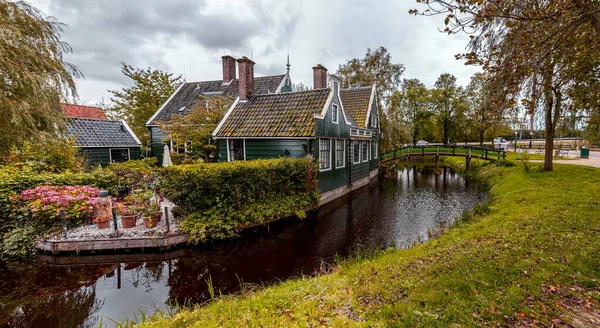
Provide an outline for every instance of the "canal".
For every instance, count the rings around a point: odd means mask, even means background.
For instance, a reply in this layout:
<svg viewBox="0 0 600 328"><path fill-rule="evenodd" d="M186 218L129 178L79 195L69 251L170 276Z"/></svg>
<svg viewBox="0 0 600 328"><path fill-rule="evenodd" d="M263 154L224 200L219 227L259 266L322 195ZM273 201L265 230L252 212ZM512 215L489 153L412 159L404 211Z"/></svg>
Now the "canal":
<svg viewBox="0 0 600 328"><path fill-rule="evenodd" d="M410 167L401 169L365 187L322 207L302 221L290 219L246 232L240 239L215 245L178 249L168 253L154 254L135 254L65 257L39 257L37 261L0 263L0 327L95 327L101 322L110 322L106 317L118 320L134 317L134 312L166 309L169 304L199 304L210 300L209 280L216 295L239 292L241 283L247 288L267 285L301 275L311 275L324 269L337 258L350 256L354 253L389 247L405 248L429 238L429 232L452 223L454 218L484 200L487 196L480 186L445 168Z"/></svg>

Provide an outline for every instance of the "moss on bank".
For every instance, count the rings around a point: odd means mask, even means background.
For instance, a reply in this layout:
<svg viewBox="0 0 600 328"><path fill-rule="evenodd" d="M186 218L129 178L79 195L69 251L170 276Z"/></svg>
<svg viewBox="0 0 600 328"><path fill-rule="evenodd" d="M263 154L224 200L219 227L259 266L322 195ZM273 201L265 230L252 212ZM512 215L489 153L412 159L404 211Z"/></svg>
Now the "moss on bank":
<svg viewBox="0 0 600 328"><path fill-rule="evenodd" d="M439 238L406 250L389 250L370 258L344 262L331 274L288 281L276 286L234 297L224 297L205 307L185 310L175 316L157 317L142 326L149 327L271 326L275 327L308 326L434 326L438 327L529 324L550 326L579 319L578 314L584 312L599 314L600 253L600 169L558 164L553 172L525 171L522 166L502 167L481 163L477 168L479 175L488 181L492 198L487 212L449 230ZM460 159L446 159L455 167L463 163Z"/></svg>

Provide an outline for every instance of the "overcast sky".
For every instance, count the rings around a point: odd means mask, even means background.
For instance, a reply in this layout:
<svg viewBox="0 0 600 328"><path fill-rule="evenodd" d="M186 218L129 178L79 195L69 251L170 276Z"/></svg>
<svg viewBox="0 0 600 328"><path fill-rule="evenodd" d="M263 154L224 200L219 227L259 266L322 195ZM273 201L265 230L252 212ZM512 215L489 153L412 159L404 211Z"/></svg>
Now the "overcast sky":
<svg viewBox="0 0 600 328"><path fill-rule="evenodd" d="M236 57L251 56L256 63L255 76L285 73L286 55L290 54L292 81L312 84L312 66L319 63L334 73L339 65L352 58L363 57L367 48L387 47L394 62L404 64L406 70L403 78L418 78L430 88L440 74L448 72L457 76L459 85L467 85L470 77L478 68L467 66L453 58L455 54L464 52L468 38L464 35L449 36L437 30L443 26L443 17L417 17L408 14L408 9L420 7L414 0L378 1L356 0L300 0L296 1L266 0L247 1L237 0L171 0L167 1L133 0L30 0L31 4L68 25L62 38L73 47L73 53L67 55L66 60L79 68L86 78L76 81L81 104L109 102L110 96L108 89L118 89L131 83L120 72L121 60L137 68L149 67L183 75L187 81L222 79L221 56L227 53Z"/></svg>

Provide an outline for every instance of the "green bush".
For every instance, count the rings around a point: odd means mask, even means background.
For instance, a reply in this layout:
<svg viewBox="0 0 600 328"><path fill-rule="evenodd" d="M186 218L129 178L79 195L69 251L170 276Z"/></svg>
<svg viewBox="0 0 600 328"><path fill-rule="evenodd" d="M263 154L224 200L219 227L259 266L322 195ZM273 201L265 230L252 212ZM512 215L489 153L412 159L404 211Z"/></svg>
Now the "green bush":
<svg viewBox="0 0 600 328"><path fill-rule="evenodd" d="M305 209L315 208L318 204L319 195L316 189L316 179L317 167L311 157L302 159L292 159L286 158L210 164L183 165L164 168L160 171L160 190L166 197L192 214L186 218L182 225L183 230L188 232L194 241L206 241L212 239L222 239L234 235L240 227L253 224L261 223L295 214L303 217Z"/></svg>
<svg viewBox="0 0 600 328"><path fill-rule="evenodd" d="M133 160L123 163L111 163L106 167L116 175L117 181L117 186L121 188L128 188L132 187L137 188L148 188L151 182L153 182L156 177L156 172L158 168L156 167L157 159L155 158L145 158L147 159Z"/></svg>

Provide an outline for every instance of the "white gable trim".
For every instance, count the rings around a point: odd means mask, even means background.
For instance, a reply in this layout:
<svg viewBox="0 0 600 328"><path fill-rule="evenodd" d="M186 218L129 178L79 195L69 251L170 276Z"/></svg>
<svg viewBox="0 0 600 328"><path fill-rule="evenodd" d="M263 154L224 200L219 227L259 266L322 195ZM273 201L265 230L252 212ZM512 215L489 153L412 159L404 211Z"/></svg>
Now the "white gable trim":
<svg viewBox="0 0 600 328"><path fill-rule="evenodd" d="M152 122L165 107L180 90L186 83L187 82L182 82L175 92L172 94L154 114L146 123L146 127L155 126L157 125L151 125L150 122Z"/></svg>
<svg viewBox="0 0 600 328"><path fill-rule="evenodd" d="M322 114L314 114L314 117L320 119L324 119L328 109L331 107L332 100L335 92L335 89L334 84L332 80L339 82L341 82L336 79L329 79L330 88L329 86L329 88L331 92L329 94L325 104L321 113ZM351 123L347 120L341 97L340 95L341 83L339 83L337 95L338 101L339 99L339 104L343 115L344 121L347 125L351 126Z"/></svg>
<svg viewBox="0 0 600 328"><path fill-rule="evenodd" d="M372 105L373 103L376 99L376 84L373 84L372 87L368 108L366 116L365 124L364 128L368 128L368 125L370 116L372 109ZM377 120L378 126L379 124L379 116Z"/></svg>
<svg viewBox="0 0 600 328"><path fill-rule="evenodd" d="M239 95L234 102L228 110L221 121L219 123L215 130L212 134L213 138L216 138L216 136L219 131L222 127L224 123L228 118L233 110L235 108L239 101Z"/></svg>
<svg viewBox="0 0 600 328"><path fill-rule="evenodd" d="M121 120L121 122L129 133L135 140L138 145L140 145L142 144L138 137L136 135L129 126L124 120Z"/></svg>
<svg viewBox="0 0 600 328"><path fill-rule="evenodd" d="M276 93L280 93L281 91L281 90L285 84L286 81L289 80L291 85L291 79L289 75L289 72L287 72L282 80L279 85L275 92Z"/></svg>

